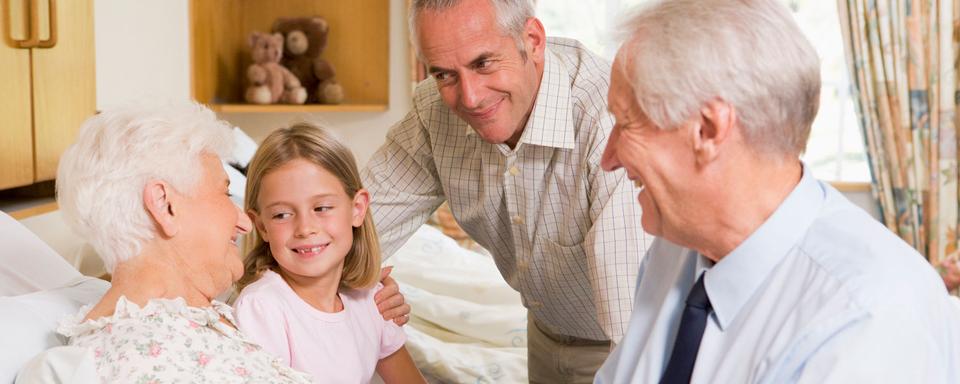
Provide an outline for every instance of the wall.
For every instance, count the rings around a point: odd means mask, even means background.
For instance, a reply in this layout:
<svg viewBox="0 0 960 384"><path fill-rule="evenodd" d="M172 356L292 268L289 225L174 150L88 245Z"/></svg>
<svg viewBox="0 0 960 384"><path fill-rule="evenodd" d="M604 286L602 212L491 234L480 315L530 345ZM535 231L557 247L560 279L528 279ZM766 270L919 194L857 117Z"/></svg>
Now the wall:
<svg viewBox="0 0 960 384"><path fill-rule="evenodd" d="M858 206L863 209L876 219L881 220L879 205L876 199L872 195L871 191L848 191L843 193L848 199Z"/></svg>
<svg viewBox="0 0 960 384"><path fill-rule="evenodd" d="M139 98L184 100L190 98L189 23L189 0L95 0L95 18L98 109ZM386 112L339 112L304 114L277 113L273 114L222 114L222 118L241 128L259 142L274 129L298 120L318 121L327 124L354 152L361 167L382 143L389 128L403 117L410 108L410 81L405 1L390 0L390 85L389 108Z"/></svg>
<svg viewBox="0 0 960 384"><path fill-rule="evenodd" d="M112 105L140 98L185 100L190 98L189 38L188 18L189 0L95 0L94 5L97 88L97 108L101 110Z"/></svg>

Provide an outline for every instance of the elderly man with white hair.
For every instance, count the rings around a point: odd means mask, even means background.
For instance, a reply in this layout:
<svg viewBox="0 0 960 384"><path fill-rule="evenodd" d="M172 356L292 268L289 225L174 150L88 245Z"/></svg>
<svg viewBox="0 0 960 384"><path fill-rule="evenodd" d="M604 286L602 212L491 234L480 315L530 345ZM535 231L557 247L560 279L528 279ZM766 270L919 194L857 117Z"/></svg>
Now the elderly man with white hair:
<svg viewBox="0 0 960 384"><path fill-rule="evenodd" d="M879 382L958 383L957 318L940 278L918 253L824 182L817 181L799 159L818 108L820 78L818 57L783 5L775 0L667 0L643 8L625 24L627 38L614 61L608 104L617 121L601 162L606 170L625 169L630 179L645 187L639 194L643 229L659 237L643 261L629 331L596 376L596 383L771 383L812 382L874 383Z"/></svg>

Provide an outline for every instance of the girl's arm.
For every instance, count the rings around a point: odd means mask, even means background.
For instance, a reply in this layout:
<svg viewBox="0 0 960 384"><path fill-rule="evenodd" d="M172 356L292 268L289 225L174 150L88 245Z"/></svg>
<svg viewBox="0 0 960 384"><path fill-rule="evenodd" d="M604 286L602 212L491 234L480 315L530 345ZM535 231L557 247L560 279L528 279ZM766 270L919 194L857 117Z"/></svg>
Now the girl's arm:
<svg viewBox="0 0 960 384"><path fill-rule="evenodd" d="M390 355L379 360L376 371L387 384L400 383L426 383L424 378L414 363L412 358L404 346L401 346L397 351Z"/></svg>

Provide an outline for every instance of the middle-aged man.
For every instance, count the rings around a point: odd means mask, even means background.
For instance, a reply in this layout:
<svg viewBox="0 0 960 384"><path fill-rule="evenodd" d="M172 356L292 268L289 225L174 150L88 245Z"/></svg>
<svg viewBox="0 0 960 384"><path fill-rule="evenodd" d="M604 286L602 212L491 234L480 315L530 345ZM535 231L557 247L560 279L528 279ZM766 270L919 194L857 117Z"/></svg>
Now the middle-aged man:
<svg viewBox="0 0 960 384"><path fill-rule="evenodd" d="M644 260L628 333L596 376L597 383L754 383L829 382L852 383L958 383L959 316L939 277L918 253L827 184L817 181L799 159L818 108L820 78L818 57L783 5L775 0L667 0L645 8L625 24L627 37L614 62L608 101L616 122L601 163L606 170L624 168L629 178L645 186L637 198L643 209L642 228L658 237Z"/></svg>
<svg viewBox="0 0 960 384"><path fill-rule="evenodd" d="M372 209L386 256L396 251L445 199L463 230L491 252L506 281L522 295L528 314L528 362L531 382L590 382L615 342L620 339L628 321L639 260L646 248L645 236L639 227L640 208L632 201L636 190L622 172L606 173L598 165L613 122L604 102L609 83L609 63L595 56L574 40L547 38L529 0L413 0L410 13L412 39L431 76L416 88L413 110L388 133L384 146L370 159L363 181L372 194Z"/></svg>

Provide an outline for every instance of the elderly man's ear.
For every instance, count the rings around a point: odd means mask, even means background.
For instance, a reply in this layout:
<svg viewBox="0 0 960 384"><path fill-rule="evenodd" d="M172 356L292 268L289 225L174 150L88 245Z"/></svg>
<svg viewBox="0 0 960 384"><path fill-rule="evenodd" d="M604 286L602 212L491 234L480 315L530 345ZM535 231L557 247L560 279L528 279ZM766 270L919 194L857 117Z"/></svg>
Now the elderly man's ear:
<svg viewBox="0 0 960 384"><path fill-rule="evenodd" d="M533 59L535 63L539 64L543 63L546 41L545 30L541 22L536 17L531 17L526 21L524 35L527 52Z"/></svg>
<svg viewBox="0 0 960 384"><path fill-rule="evenodd" d="M708 102L701 108L699 121L695 124L692 132L695 155L698 165L703 166L715 160L719 155L726 142L730 140L735 126L736 116L734 106L720 99L716 99Z"/></svg>
<svg viewBox="0 0 960 384"><path fill-rule="evenodd" d="M169 238L175 236L179 231L179 225L177 220L180 207L172 193L172 188L167 184L158 180L149 180L143 191L143 202L149 214L156 224L159 234L164 238Z"/></svg>

